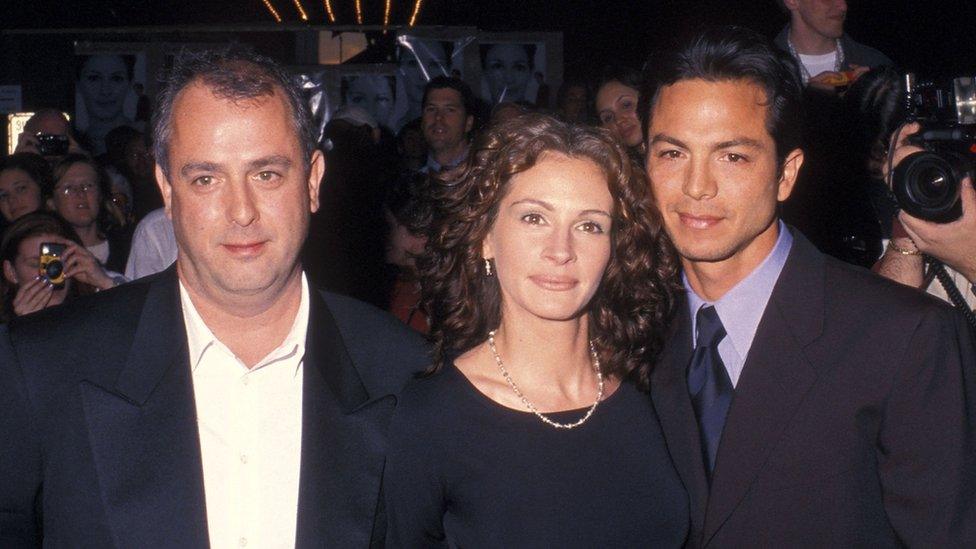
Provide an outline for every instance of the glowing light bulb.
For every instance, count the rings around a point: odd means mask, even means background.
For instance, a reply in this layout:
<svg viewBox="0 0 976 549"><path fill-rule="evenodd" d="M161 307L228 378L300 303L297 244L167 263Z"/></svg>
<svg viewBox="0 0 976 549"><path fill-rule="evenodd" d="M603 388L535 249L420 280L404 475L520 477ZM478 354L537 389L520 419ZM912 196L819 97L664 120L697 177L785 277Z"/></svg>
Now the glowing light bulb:
<svg viewBox="0 0 976 549"><path fill-rule="evenodd" d="M385 0L385 5L383 25L385 27L389 25L390 16L391 10L391 0Z"/></svg>
<svg viewBox="0 0 976 549"><path fill-rule="evenodd" d="M356 17L358 25L362 25L363 23L361 0L355 0Z"/></svg>

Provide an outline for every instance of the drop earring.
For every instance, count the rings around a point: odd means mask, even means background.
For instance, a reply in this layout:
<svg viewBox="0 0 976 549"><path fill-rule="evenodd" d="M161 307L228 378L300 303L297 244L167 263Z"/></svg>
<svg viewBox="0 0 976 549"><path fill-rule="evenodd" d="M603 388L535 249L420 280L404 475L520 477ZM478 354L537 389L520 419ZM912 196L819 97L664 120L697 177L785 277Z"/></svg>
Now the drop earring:
<svg viewBox="0 0 976 549"><path fill-rule="evenodd" d="M486 277L491 277L492 275L492 270L491 263L490 259L486 258L485 257L484 263L485 261L485 273Z"/></svg>

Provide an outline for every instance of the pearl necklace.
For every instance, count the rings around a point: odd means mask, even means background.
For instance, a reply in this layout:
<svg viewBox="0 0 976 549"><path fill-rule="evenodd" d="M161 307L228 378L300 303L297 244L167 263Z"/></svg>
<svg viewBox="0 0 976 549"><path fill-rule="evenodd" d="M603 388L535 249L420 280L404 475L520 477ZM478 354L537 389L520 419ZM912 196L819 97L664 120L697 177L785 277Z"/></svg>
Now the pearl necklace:
<svg viewBox="0 0 976 549"><path fill-rule="evenodd" d="M592 341L589 342L590 352L592 359L592 364L598 380L598 394L594 402L583 417L572 423L560 423L555 421L538 411L536 407L527 399L515 383L504 366L501 358L497 351L494 339L495 331L493 330L488 333L488 343L497 365L503 376L515 393L526 407L543 422L557 429L572 429L580 426L589 419L602 399L604 392L604 380L600 368L600 363Z"/></svg>

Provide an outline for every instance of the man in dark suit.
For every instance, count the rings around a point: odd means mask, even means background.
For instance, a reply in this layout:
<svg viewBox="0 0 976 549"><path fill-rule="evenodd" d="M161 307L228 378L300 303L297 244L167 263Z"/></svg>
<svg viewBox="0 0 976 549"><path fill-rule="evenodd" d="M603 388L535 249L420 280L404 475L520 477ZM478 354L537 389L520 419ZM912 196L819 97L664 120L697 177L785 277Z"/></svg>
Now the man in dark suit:
<svg viewBox="0 0 976 549"><path fill-rule="evenodd" d="M365 547L383 544L386 523L381 493L387 423L395 405L395 394L411 373L425 366L424 343L393 318L349 299L310 290L298 259L311 214L316 210L324 165L300 91L273 61L244 51L180 54L174 65L154 120L158 180L177 238L179 253L175 266L157 275L11 324L0 342L0 546L115 547L324 547Z"/></svg>
<svg viewBox="0 0 976 549"><path fill-rule="evenodd" d="M672 334L651 377L651 391L675 464L690 494L693 521L689 545L696 547L801 547L974 546L974 351L970 333L954 312L931 298L820 254L802 235L777 220L777 205L789 195L803 160L798 138L800 85L789 62L761 37L746 29L726 28L703 33L683 47L651 59L640 103L648 145L647 170L666 228L681 258L686 296L679 305Z"/></svg>

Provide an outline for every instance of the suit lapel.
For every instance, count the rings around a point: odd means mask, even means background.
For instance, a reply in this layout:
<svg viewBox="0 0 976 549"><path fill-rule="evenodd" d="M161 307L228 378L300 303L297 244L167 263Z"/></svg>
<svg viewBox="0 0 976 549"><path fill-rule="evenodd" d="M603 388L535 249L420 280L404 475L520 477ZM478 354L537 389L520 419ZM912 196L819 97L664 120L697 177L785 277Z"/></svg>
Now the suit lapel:
<svg viewBox="0 0 976 549"><path fill-rule="evenodd" d="M688 392L685 372L693 351L692 344L691 323L686 301L680 298L676 316L672 323L671 331L651 379L651 392L669 450L679 475L691 498L692 532L702 532L704 511L708 497L708 491L697 424Z"/></svg>
<svg viewBox="0 0 976 549"><path fill-rule="evenodd" d="M313 290L311 298L309 328L304 365L302 447L297 534L297 547L348 546L364 547L382 542L382 530L374 535L374 526L383 521L380 489L386 451L386 427L395 406L395 397L385 396L372 400L350 358L337 324L320 295Z"/></svg>
<svg viewBox="0 0 976 549"><path fill-rule="evenodd" d="M773 291L745 363L726 422L718 451L704 527L704 545L712 538L742 500L764 465L770 451L783 434L797 408L817 378L817 372L804 358L803 347L821 335L824 310L824 271L823 258L801 234L794 232L793 248Z"/></svg>
<svg viewBox="0 0 976 549"><path fill-rule="evenodd" d="M106 511L117 545L121 547L160 546L207 547L208 539L202 471L195 406L188 362L185 332L175 270L171 268L149 285L126 361L115 380L87 380L82 382L81 389L90 441Z"/></svg>

